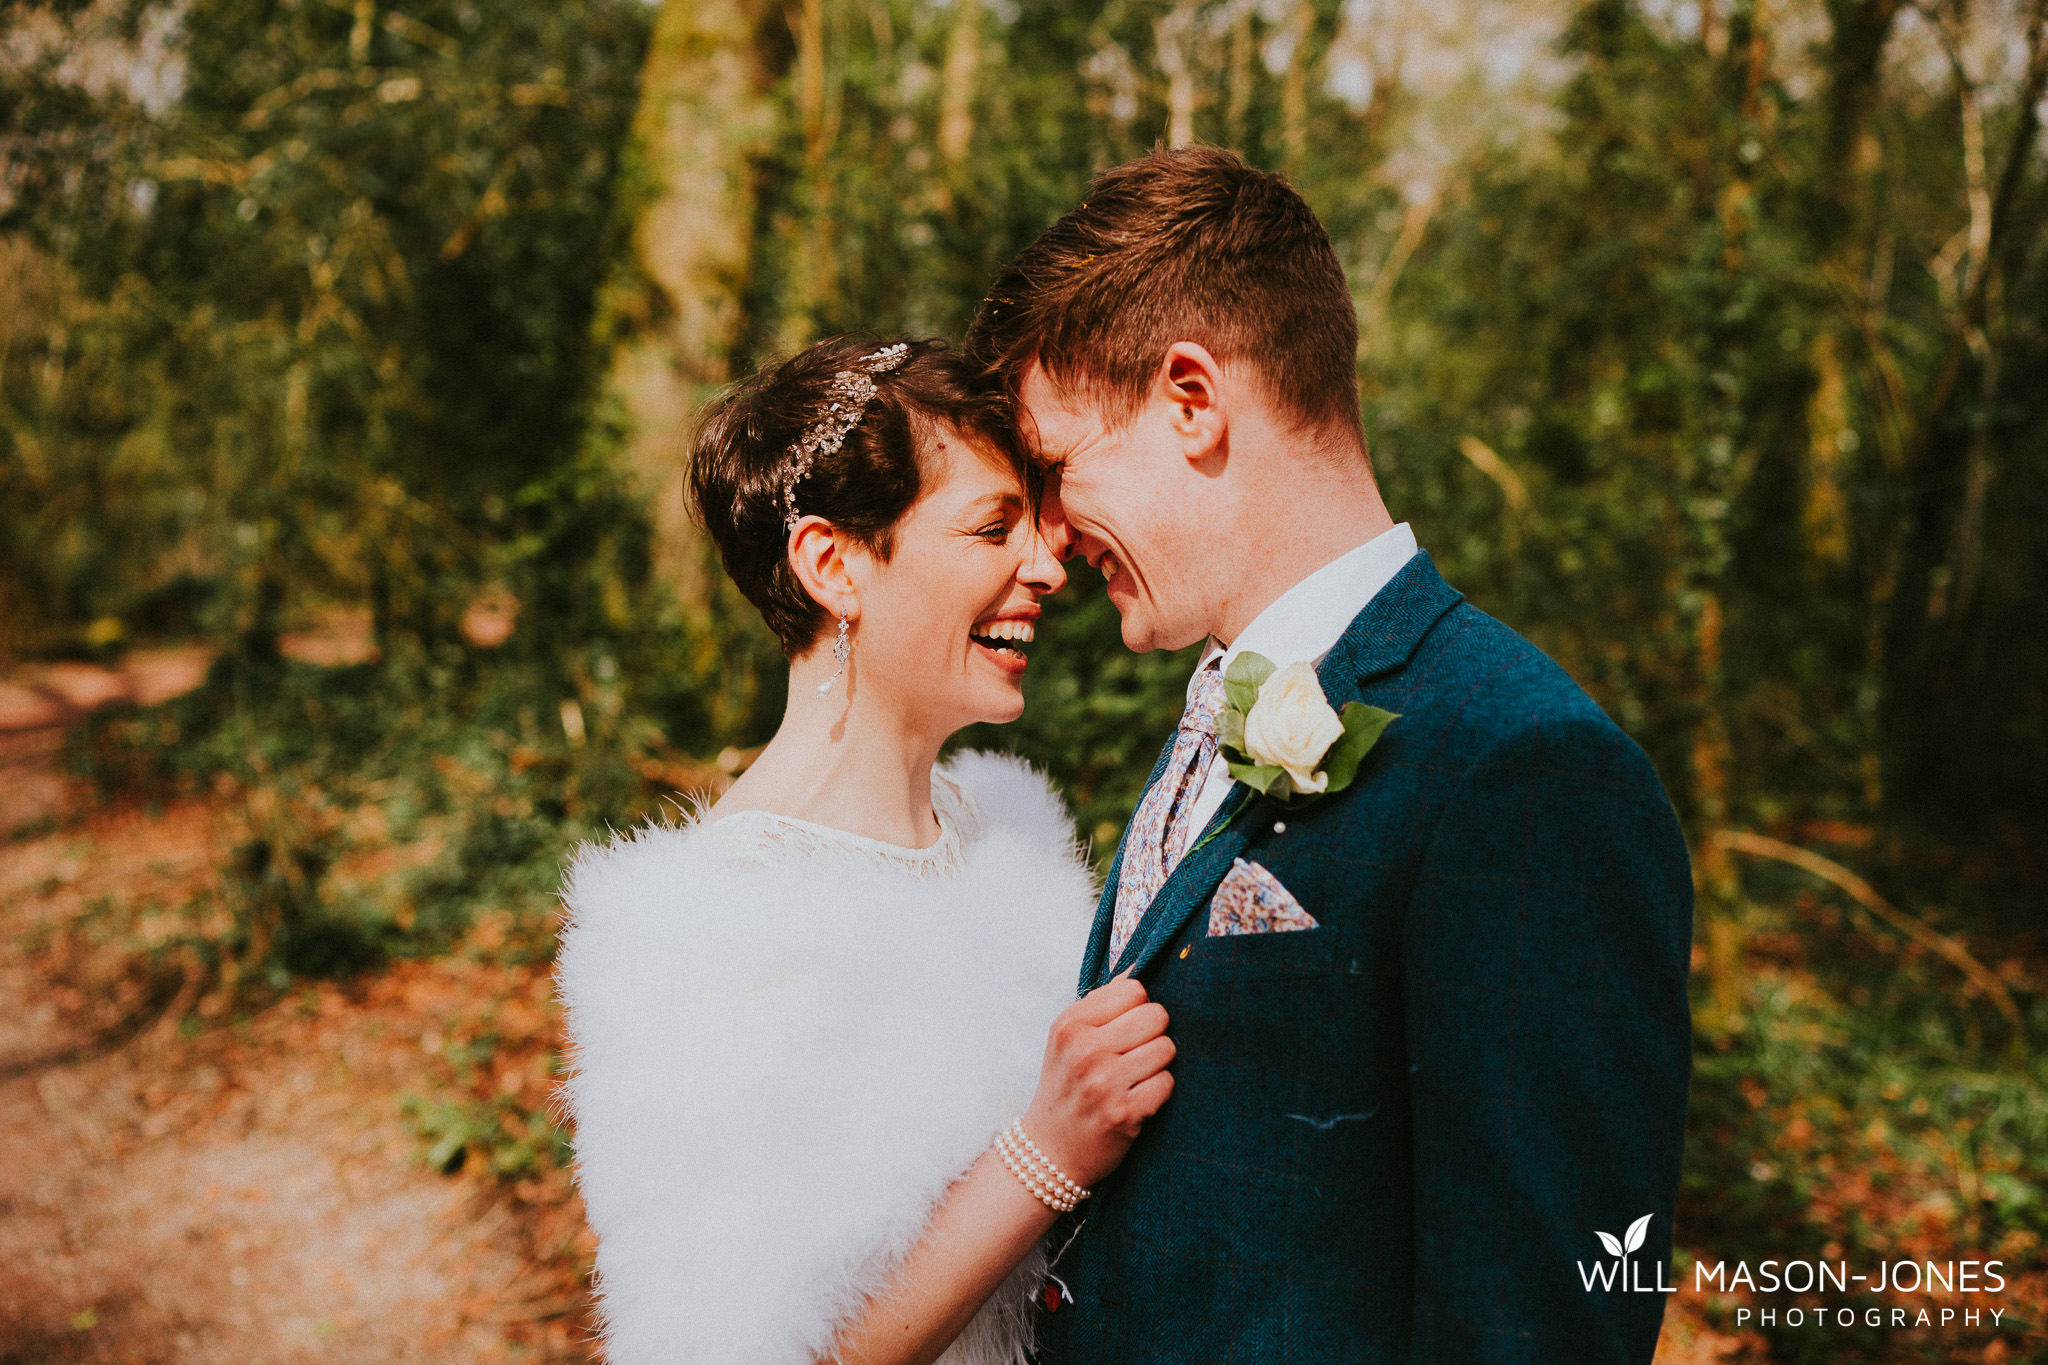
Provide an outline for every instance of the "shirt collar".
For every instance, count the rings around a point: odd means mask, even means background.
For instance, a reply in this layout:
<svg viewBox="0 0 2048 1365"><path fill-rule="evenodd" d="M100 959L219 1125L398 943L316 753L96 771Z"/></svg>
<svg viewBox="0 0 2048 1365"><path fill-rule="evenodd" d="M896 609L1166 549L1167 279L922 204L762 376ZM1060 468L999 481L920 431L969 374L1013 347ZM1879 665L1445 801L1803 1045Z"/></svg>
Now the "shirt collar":
<svg viewBox="0 0 2048 1365"><path fill-rule="evenodd" d="M1213 664L1226 671L1241 652L1257 652L1279 666L1302 660L1319 664L1350 623L1418 550L1411 525L1403 522L1345 553L1308 575L1267 606L1227 648L1213 637L1207 642L1196 672Z"/></svg>

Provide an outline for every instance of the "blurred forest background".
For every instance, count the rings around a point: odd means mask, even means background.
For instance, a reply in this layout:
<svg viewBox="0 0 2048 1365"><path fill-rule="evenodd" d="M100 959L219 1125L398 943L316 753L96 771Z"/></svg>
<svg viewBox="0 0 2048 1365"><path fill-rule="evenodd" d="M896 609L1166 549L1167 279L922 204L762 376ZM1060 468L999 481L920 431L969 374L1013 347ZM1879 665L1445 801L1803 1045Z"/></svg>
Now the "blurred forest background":
<svg viewBox="0 0 2048 1365"><path fill-rule="evenodd" d="M2048 629L2048 4L2041 0L560 0L56 0L0 10L0 660L18 694L62 701L19 727L62 736L71 797L10 833L9 927L24 974L102 1051L147 1033L197 1048L298 1002L379 1000L377 983L467 962L462 1021L427 1026L432 1072L398 1102L419 1155L532 1217L573 1207L547 1099L546 971L558 868L571 845L728 779L774 728L785 678L774 644L708 559L679 502L690 415L764 358L842 330L959 334L995 267L1080 197L1091 172L1163 142L1210 140L1293 178L1328 224L1357 292L1364 415L1383 489L1454 585L1557 657L1653 755L1692 838L1698 876L1697 1063L1678 1278L1696 1258L2004 1259L2004 1295L1930 1302L2005 1310L1999 1328L1739 1327L1734 1313L1802 1297L1682 1294L1667 1352L1763 1361L2048 1360L2040 1238L2048 1229ZM1189 657L1125 654L1098 579L1079 565L1076 588L1051 604L1019 725L966 738L1024 752L1054 772L1105 856L1175 715ZM92 884L94 850L184 812L205 850L178 889ZM61 686L91 667L117 680L176 650L197 687L102 689L123 703L89 708ZM44 1349L84 1360L98 1310L71 1304ZM544 1001L522 1033L495 1024L490 992ZM535 1254L573 1284L588 1247L553 1235ZM576 1353L570 1330L519 1337L521 1350ZM576 1323L574 1295L519 1322Z"/></svg>

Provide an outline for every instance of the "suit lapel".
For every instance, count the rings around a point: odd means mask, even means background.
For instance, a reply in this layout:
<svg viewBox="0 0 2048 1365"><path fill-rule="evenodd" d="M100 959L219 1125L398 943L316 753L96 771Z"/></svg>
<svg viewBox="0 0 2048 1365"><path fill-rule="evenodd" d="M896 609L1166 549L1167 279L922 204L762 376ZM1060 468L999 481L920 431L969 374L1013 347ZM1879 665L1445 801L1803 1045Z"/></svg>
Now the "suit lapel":
<svg viewBox="0 0 2048 1365"><path fill-rule="evenodd" d="M1463 597L1437 574L1427 553L1419 550L1362 610L1326 656L1316 672L1332 707L1357 699L1363 682L1402 668L1431 626ZM1205 830L1193 842L1138 925L1114 969L1142 973L1178 934L1245 848L1259 812L1246 807L1269 805L1262 797L1247 802L1251 789L1235 783ZM1096 934L1091 938L1089 966L1096 967L1107 947L1109 916L1114 906L1116 875L1114 871L1098 911ZM1371 758L1358 780L1369 780ZM1157 782L1164 755L1151 780Z"/></svg>

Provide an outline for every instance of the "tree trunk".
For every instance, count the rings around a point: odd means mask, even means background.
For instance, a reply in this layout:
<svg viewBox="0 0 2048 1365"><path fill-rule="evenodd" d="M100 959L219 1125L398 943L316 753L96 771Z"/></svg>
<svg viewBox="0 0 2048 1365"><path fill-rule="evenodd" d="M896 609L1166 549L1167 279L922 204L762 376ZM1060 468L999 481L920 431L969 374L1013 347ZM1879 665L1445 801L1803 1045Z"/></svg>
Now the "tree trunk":
<svg viewBox="0 0 2048 1365"><path fill-rule="evenodd" d="M1312 0L1297 0L1287 23L1289 42L1287 61L1281 83L1282 141L1287 169L1296 176L1301 176L1306 159L1308 140L1308 96L1311 59L1310 46L1315 34L1316 14Z"/></svg>
<svg viewBox="0 0 2048 1365"><path fill-rule="evenodd" d="M732 377L731 364L740 335L757 199L755 166L772 137L776 114L768 94L779 55L765 24L780 13L762 0L664 0L654 25L623 170L632 225L629 251L603 301L600 327L613 346L605 387L606 409L620 426L627 465L653 498L658 539L657 566L690 608L706 601L708 564L683 499L690 427L701 402Z"/></svg>
<svg viewBox="0 0 2048 1365"><path fill-rule="evenodd" d="M941 159L949 170L957 169L966 159L973 141L975 88L980 58L980 32L982 0L956 0L956 11L949 33L943 77L938 143Z"/></svg>
<svg viewBox="0 0 2048 1365"><path fill-rule="evenodd" d="M1171 11L1155 20L1154 31L1158 65L1167 80L1168 127L1166 141L1172 147L1185 146L1195 140L1194 114L1198 96L1198 85L1193 60L1196 36L1197 6L1190 0L1179 0Z"/></svg>
<svg viewBox="0 0 2048 1365"><path fill-rule="evenodd" d="M1984 626L1972 604L1981 589L1990 495L2000 468L1991 438L2009 338L2001 285L2042 232L2042 197L2030 184L2044 91L2048 91L2048 0L2033 0L2027 10L2027 66L2010 108L2016 117L1993 177L1978 96L1960 59L1961 31L1953 11L1942 14L1955 81L1965 174L1961 210L1966 255L1949 269L1947 349L1910 418L1903 463L1904 505L1890 526L1892 561L1899 566L1885 618L1885 729L1890 740L1889 789L1924 794L1953 766L1952 736L1968 722L1952 700L1966 684L1971 640Z"/></svg>
<svg viewBox="0 0 2048 1365"><path fill-rule="evenodd" d="M1854 201L1857 182L1867 174L1862 145L1878 90L1883 54L1904 0L1830 0L1826 6L1831 23L1823 59L1827 75L1822 195L1815 204L1814 229L1823 252L1851 235L1863 219Z"/></svg>

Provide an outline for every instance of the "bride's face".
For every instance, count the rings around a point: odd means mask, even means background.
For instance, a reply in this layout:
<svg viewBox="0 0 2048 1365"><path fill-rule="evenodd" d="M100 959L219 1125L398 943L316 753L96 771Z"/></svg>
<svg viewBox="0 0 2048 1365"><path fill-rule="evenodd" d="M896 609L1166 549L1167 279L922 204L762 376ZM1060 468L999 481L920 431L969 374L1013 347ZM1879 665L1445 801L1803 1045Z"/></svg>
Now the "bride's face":
<svg viewBox="0 0 2048 1365"><path fill-rule="evenodd" d="M848 556L861 610L855 633L854 685L916 724L949 733L970 723L1013 721L1023 710L1022 681L1042 597L1064 586L1065 572L1042 538L1026 489L1003 460L948 425L925 437L930 444L922 453L929 486L895 526L893 552L886 562L869 555Z"/></svg>

